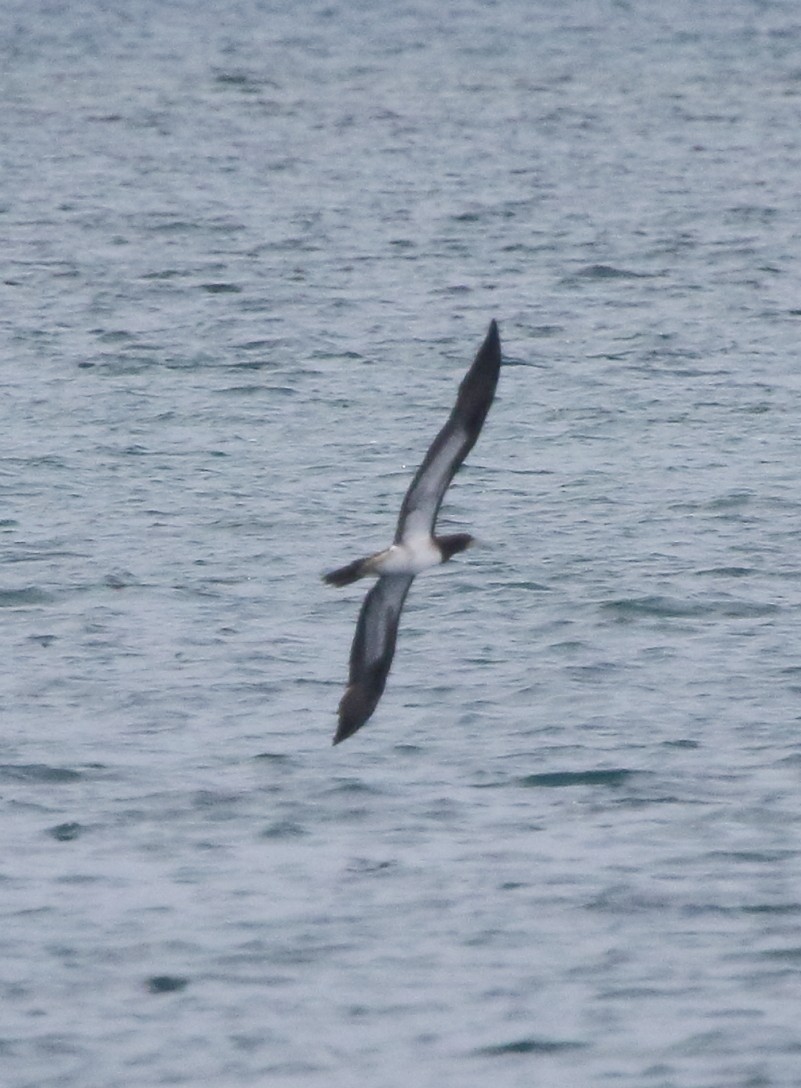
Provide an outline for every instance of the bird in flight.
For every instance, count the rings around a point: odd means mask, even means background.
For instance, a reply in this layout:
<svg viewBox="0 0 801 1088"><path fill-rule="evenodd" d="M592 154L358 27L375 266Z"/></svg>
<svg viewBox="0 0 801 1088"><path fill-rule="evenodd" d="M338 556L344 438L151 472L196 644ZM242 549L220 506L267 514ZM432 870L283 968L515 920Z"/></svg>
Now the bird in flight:
<svg viewBox="0 0 801 1088"><path fill-rule="evenodd" d="M354 734L370 719L381 697L393 659L400 616L409 589L416 575L449 559L473 544L473 537L466 533L435 536L434 528L440 505L451 480L478 438L495 395L501 364L501 347L497 322L493 320L483 343L458 390L455 407L431 445L404 497L393 543L388 549L352 562L323 576L324 582L341 588L365 576L377 575L377 583L369 590L361 608L351 649L348 684L338 708L338 727L332 741L335 745Z"/></svg>

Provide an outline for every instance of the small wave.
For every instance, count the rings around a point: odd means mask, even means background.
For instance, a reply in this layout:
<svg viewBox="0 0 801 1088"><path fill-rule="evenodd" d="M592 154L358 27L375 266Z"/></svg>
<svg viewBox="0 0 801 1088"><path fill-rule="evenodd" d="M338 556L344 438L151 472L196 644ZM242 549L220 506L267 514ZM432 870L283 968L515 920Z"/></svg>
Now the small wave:
<svg viewBox="0 0 801 1088"><path fill-rule="evenodd" d="M732 598L691 601L656 595L638 598L625 598L603 602L602 609L622 621L642 617L671 618L697 618L712 617L753 618L774 614L779 611L778 606L770 603L738 600Z"/></svg>
<svg viewBox="0 0 801 1088"><path fill-rule="evenodd" d="M48 784L53 783L71 783L83 778L82 773L66 768L55 767L44 764L0 764L0 781L19 781Z"/></svg>
<svg viewBox="0 0 801 1088"><path fill-rule="evenodd" d="M590 280L631 280L649 278L646 274L601 263L597 263L582 267L565 279L570 283Z"/></svg>
<svg viewBox="0 0 801 1088"><path fill-rule="evenodd" d="M176 992L185 989L188 984L189 980L185 978L177 976L160 975L149 978L146 983L148 991L152 994L162 994Z"/></svg>
<svg viewBox="0 0 801 1088"><path fill-rule="evenodd" d="M517 780L519 785L529 788L557 788L581 786L602 786L615 788L624 784L635 772L628 769L614 768L605 770L595 770L572 772L550 772L527 775Z"/></svg>
<svg viewBox="0 0 801 1088"><path fill-rule="evenodd" d="M261 760L267 763L283 764L284 765L293 763L294 759L290 754L283 752L276 752L267 751L259 753L253 758L257 760Z"/></svg>
<svg viewBox="0 0 801 1088"><path fill-rule="evenodd" d="M554 1054L583 1048L586 1044L576 1041L529 1038L517 1040L506 1043L491 1045L479 1048L474 1052L478 1055L490 1057L517 1054Z"/></svg>
<svg viewBox="0 0 801 1088"><path fill-rule="evenodd" d="M297 822L290 820L279 820L265 827L261 832L260 837L264 839L277 840L289 840L301 837L307 835L308 831Z"/></svg>
<svg viewBox="0 0 801 1088"><path fill-rule="evenodd" d="M233 293L241 293L242 289L239 285L223 281L218 282L209 282L203 283L199 286L205 291L212 294Z"/></svg>
<svg viewBox="0 0 801 1088"><path fill-rule="evenodd" d="M78 838L82 833L84 829L78 822L67 822L55 826L48 829L48 834L58 841L72 841Z"/></svg>
<svg viewBox="0 0 801 1088"><path fill-rule="evenodd" d="M0 608L5 607L17 607L23 605L44 603L52 600L51 595L36 587L30 586L25 588L15 589L0 590Z"/></svg>
<svg viewBox="0 0 801 1088"><path fill-rule="evenodd" d="M755 567L741 566L720 566L715 567L700 569L695 572L698 576L731 577L745 577L755 572Z"/></svg>

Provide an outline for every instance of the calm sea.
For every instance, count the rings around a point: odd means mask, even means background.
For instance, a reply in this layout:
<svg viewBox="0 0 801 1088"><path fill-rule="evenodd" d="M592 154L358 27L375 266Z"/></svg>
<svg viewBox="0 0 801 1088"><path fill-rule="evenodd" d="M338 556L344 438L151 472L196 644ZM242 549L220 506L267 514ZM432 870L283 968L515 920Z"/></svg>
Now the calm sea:
<svg viewBox="0 0 801 1088"><path fill-rule="evenodd" d="M353 1088L797 1088L801 1066L801 9L789 0L495 0L369 2L5 0L0 11L0 813L0 1075L4 1088ZM385 696L370 725L342 746L330 747L362 586L333 592L318 574L390 541L402 495L493 316L500 322L506 363L486 430L443 505L441 527L473 532L483 544L413 586Z"/></svg>

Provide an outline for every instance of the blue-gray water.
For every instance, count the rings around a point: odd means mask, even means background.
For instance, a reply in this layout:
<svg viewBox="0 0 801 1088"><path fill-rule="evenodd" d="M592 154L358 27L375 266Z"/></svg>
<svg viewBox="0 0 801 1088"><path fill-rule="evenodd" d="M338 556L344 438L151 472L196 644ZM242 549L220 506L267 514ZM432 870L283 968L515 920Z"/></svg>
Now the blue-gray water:
<svg viewBox="0 0 801 1088"><path fill-rule="evenodd" d="M801 16L796 2L730 0L308 4L7 0L0 12L0 380L1 716L0 1063L7 1088L137 1088L170 1085L410 1088L770 1088L801 1083L801 374ZM492 316L500 321L507 364L485 432L446 500L441 525L474 532L484 544L413 586L385 698L367 728L335 750L329 746L362 587L332 592L318 574L390 539L402 494Z"/></svg>

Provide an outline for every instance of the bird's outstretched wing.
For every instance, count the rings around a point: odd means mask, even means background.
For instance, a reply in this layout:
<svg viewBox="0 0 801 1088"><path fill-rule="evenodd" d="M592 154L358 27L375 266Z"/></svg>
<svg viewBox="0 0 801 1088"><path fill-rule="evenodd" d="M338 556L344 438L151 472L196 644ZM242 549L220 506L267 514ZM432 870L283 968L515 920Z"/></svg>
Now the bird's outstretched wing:
<svg viewBox="0 0 801 1088"><path fill-rule="evenodd" d="M373 713L382 695L394 655L399 620L406 596L414 576L400 575L385 575L380 577L363 601L351 650L348 686L339 704L339 724L333 743L338 744L361 728Z"/></svg>
<svg viewBox="0 0 801 1088"><path fill-rule="evenodd" d="M432 534L438 511L445 493L455 473L477 440L494 397L501 364L501 347L497 323L493 320L484 341L460 386L455 405L447 421L432 443L403 500L395 536L396 544L411 536Z"/></svg>

